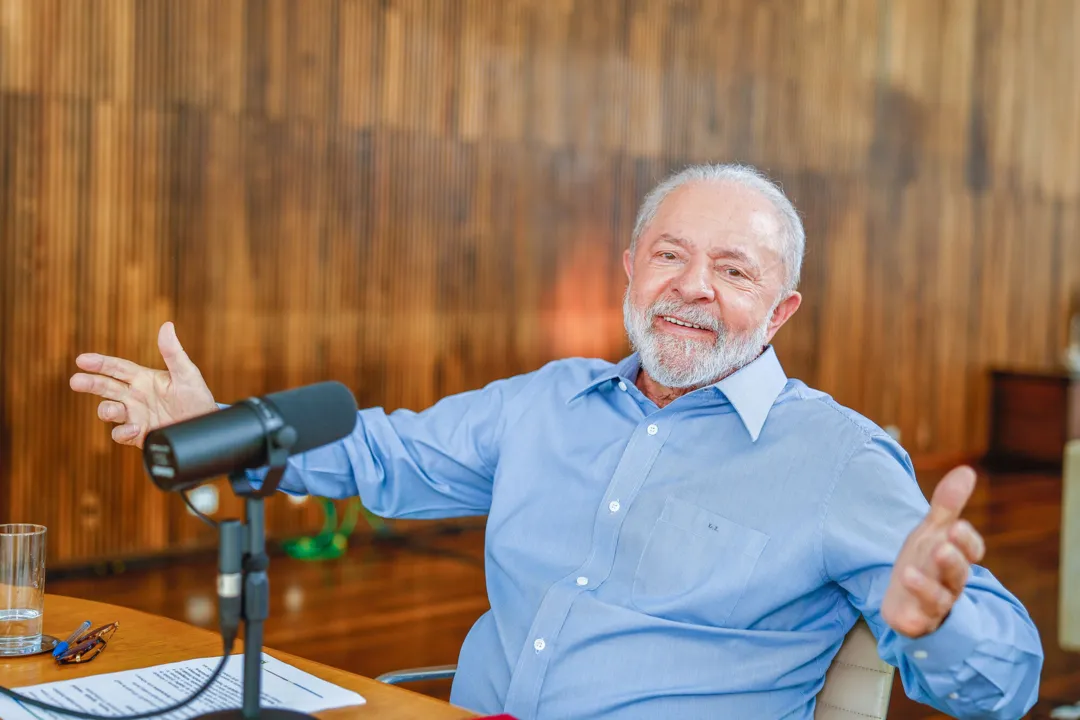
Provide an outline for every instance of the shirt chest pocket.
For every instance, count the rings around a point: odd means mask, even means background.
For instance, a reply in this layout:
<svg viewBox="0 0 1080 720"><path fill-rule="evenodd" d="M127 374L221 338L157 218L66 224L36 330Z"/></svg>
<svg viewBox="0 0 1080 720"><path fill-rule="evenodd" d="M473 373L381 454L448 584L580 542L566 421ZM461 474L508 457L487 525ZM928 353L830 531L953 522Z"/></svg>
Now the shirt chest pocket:
<svg viewBox="0 0 1080 720"><path fill-rule="evenodd" d="M742 525L684 500L669 496L647 540L635 573L632 589L632 602L640 610L651 615L676 621L717 626L723 625L744 593L753 570L769 538L765 533Z"/></svg>

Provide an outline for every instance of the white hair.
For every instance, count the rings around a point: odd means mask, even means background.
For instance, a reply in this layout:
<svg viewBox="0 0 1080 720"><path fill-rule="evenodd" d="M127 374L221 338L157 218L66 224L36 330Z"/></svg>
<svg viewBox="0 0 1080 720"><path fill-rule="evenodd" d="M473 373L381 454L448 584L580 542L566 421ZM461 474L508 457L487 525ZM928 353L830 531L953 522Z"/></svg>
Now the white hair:
<svg viewBox="0 0 1080 720"><path fill-rule="evenodd" d="M634 253L638 239L651 222L664 199L677 188L690 182L732 182L759 192L773 204L780 223L784 250L783 257L786 273L782 296L794 291L799 283L805 246L805 232L800 218L794 206L783 192L780 186L754 167L740 164L698 164L689 166L667 177L646 195L638 212L630 241L630 253Z"/></svg>

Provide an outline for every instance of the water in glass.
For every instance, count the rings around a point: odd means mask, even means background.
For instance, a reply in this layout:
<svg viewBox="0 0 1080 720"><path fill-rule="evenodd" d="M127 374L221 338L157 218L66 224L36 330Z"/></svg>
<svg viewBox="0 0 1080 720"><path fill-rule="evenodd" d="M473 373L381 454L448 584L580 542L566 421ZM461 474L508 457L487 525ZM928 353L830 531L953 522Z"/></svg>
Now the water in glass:
<svg viewBox="0 0 1080 720"><path fill-rule="evenodd" d="M25 524L0 525L0 656L20 655L38 652L41 646L42 626L42 615L44 607L45 579L46 530L45 526Z"/></svg>

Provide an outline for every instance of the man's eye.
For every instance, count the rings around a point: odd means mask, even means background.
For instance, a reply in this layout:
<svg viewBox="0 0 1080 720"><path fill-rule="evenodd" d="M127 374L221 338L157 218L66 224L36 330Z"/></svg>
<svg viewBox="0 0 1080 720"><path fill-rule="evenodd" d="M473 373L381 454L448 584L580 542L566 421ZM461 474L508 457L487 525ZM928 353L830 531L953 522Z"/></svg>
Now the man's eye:
<svg viewBox="0 0 1080 720"><path fill-rule="evenodd" d="M726 268L725 271L730 277L740 278L745 277L743 273L736 268Z"/></svg>
<svg viewBox="0 0 1080 720"><path fill-rule="evenodd" d="M676 256L673 252L664 251L659 253L660 257L666 260L675 260Z"/></svg>

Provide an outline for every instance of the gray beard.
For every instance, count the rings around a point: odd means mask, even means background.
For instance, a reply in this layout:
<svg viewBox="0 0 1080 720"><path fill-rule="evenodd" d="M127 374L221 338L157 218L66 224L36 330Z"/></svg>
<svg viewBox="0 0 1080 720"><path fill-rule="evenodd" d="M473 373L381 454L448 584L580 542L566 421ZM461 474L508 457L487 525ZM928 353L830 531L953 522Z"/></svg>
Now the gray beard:
<svg viewBox="0 0 1080 720"><path fill-rule="evenodd" d="M714 383L753 361L759 355L766 343L770 312L760 326L747 336L734 335L722 324L700 307L684 304L672 299L660 299L646 310L639 310L632 305L628 286L623 302L624 324L631 346L639 355L642 369L655 381L668 388L698 388ZM690 322L712 330L717 334L715 343L685 338L678 338L657 332L653 326L653 319L665 315L676 315Z"/></svg>

